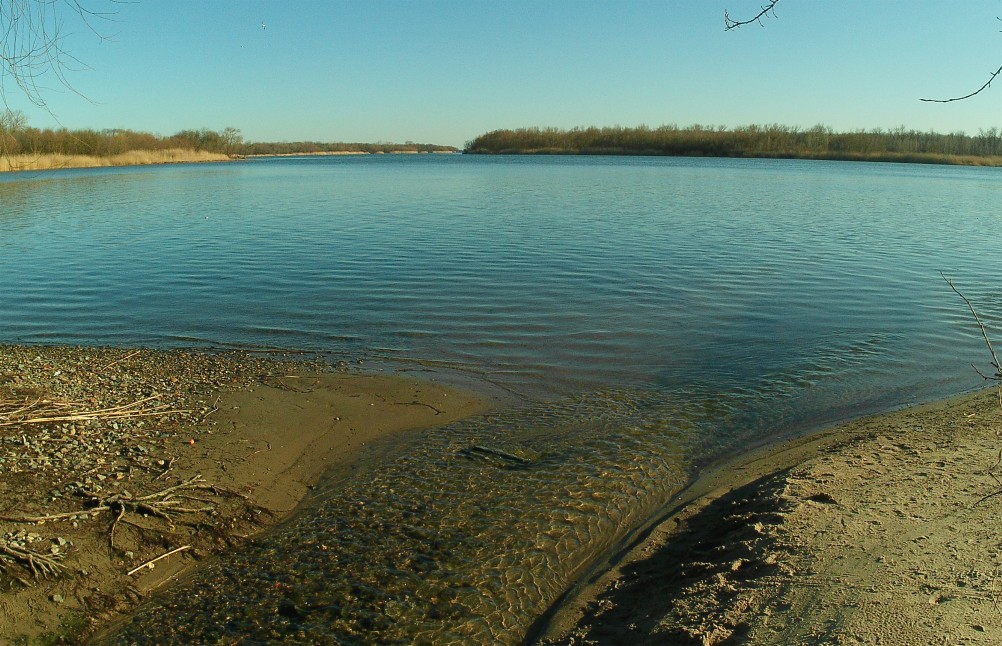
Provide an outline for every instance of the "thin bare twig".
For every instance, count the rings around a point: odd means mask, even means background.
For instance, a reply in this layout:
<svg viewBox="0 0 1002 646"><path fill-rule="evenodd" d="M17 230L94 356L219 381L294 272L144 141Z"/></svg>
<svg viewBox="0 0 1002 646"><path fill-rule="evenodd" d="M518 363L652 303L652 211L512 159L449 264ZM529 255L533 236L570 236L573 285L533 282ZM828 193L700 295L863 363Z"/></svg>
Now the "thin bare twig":
<svg viewBox="0 0 1002 646"><path fill-rule="evenodd" d="M134 350L128 354L105 365L100 369L103 371L113 366L134 356L140 353L142 350Z"/></svg>
<svg viewBox="0 0 1002 646"><path fill-rule="evenodd" d="M964 100L973 97L989 87L992 82L1002 73L1002 65L997 70L992 73L986 83L976 90L968 94L963 96L945 99L938 99L920 98L920 101L927 102L942 103L946 103Z"/></svg>
<svg viewBox="0 0 1002 646"><path fill-rule="evenodd" d="M941 275L954 292L960 296L966 303L973 315L980 329L989 351L992 357L992 365L996 371L995 376L988 376L983 373L974 365L975 370L986 380L1002 382L1002 369L987 332L987 330L969 299L960 292L955 286L952 281L941 272Z"/></svg>
<svg viewBox="0 0 1002 646"><path fill-rule="evenodd" d="M142 564L129 571L126 575L130 576L146 568L151 568L157 562L174 554L190 549L192 545L185 545L169 551Z"/></svg>
<svg viewBox="0 0 1002 646"><path fill-rule="evenodd" d="M767 16L771 11L773 16L775 16L774 7L778 4L779 0L771 0L767 4L762 6L760 12L752 18L745 20L736 20L730 17L729 12L725 11L724 18L725 30L731 30L741 26L756 22L762 25L762 18Z"/></svg>
<svg viewBox="0 0 1002 646"><path fill-rule="evenodd" d="M999 486L997 490L984 496L976 502L974 506L976 506L990 499L1002 494L1002 480L996 475L995 471L1002 463L1002 450L1000 450L998 460L993 466L986 470L987 474L994 479Z"/></svg>

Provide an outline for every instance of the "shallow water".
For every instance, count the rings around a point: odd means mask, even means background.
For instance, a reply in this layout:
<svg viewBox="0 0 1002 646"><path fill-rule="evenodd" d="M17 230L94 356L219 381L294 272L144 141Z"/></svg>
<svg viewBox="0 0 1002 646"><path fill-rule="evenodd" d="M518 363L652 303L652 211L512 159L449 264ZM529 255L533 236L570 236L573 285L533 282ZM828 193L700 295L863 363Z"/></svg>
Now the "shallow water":
<svg viewBox="0 0 1002 646"><path fill-rule="evenodd" d="M266 637L258 625L284 603L297 605L268 629L337 639L514 641L587 563L656 511L704 459L750 444L849 417L955 393L980 384L969 363L987 364L987 352L966 307L938 274L950 274L995 331L1002 320L1002 298L997 283L999 169L762 160L548 157L376 156L263 160L228 164L62 172L0 177L0 342L311 349L403 367L446 367L510 389L525 405L427 433L384 469L329 488L313 510L248 554L220 564L200 585L167 601L175 610L172 630ZM154 618L129 630L158 630Z"/></svg>

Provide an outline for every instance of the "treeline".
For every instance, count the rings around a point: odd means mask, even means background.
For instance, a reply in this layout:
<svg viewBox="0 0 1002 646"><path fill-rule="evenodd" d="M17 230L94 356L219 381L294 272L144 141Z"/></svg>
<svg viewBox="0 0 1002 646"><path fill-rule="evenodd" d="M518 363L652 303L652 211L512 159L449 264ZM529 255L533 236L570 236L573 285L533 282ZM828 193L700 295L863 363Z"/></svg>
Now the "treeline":
<svg viewBox="0 0 1002 646"><path fill-rule="evenodd" d="M182 131L170 136L158 136L150 133L121 129L94 130L90 129L42 129L29 127L8 116L0 115L0 155L82 155L98 157L110 157L134 151L161 151L183 149L232 155L240 153L243 142L238 130L231 127L219 132L206 129Z"/></svg>
<svg viewBox="0 0 1002 646"><path fill-rule="evenodd" d="M313 142L271 143L257 142L245 144L242 148L243 154L250 155L285 155L308 154L367 153L391 153L414 152L422 153L443 152L458 152L457 147L407 142L403 144L383 143L325 143Z"/></svg>
<svg viewBox="0 0 1002 646"><path fill-rule="evenodd" d="M609 154L687 156L803 158L828 159L909 161L933 163L988 163L1002 166L1002 134L997 127L981 131L974 137L958 131L948 134L910 130L901 127L889 130L838 132L822 124L806 129L775 124L764 126L753 125L734 128L695 125L684 127L666 125L656 128L590 127L567 130L554 128L527 128L491 131L467 143L464 152L495 154Z"/></svg>
<svg viewBox="0 0 1002 646"><path fill-rule="evenodd" d="M81 155L97 157L110 157L133 151L147 151L186 150L223 154L233 156L282 154L311 154L349 152L459 152L455 147L408 142L404 144L326 143L307 142L287 143L257 143L245 142L239 129L228 127L219 132L209 129L185 130L166 136L124 129L111 129L99 130L41 129L28 126L26 118L20 112L8 110L0 113L0 156L23 155Z"/></svg>

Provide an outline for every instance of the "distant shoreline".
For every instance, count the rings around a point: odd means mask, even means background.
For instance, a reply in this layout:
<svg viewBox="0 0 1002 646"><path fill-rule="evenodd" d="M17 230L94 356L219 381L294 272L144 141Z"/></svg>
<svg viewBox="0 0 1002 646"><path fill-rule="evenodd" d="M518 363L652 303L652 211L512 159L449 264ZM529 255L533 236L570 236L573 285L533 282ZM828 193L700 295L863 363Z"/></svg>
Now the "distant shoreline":
<svg viewBox="0 0 1002 646"><path fill-rule="evenodd" d="M467 143L464 152L478 154L633 155L642 156L779 159L880 162L1002 167L1002 132L995 128L970 136L960 132L945 134L904 129L839 132L820 124L808 129L771 124L745 126L731 129L724 127L694 125L682 128L671 124L655 128L594 127L566 129L552 128L525 128L496 130L482 135Z"/></svg>
<svg viewBox="0 0 1002 646"><path fill-rule="evenodd" d="M301 152L279 153L263 153L242 155L241 158L280 157L325 156L345 156L368 155L380 155L387 154L392 155L409 154L460 154L459 150L434 150L430 151L410 150L393 150L389 151L321 151Z"/></svg>
<svg viewBox="0 0 1002 646"><path fill-rule="evenodd" d="M1002 167L1002 156L948 155L933 153L855 153L833 154L761 153L727 154L713 154L697 153L681 154L667 153L654 150L613 150L609 149L587 150L573 150L554 148L489 151L472 150L464 151L464 154L495 156L522 155L533 156L597 156L705 158L746 159L778 159L878 163L906 163L940 165L992 167Z"/></svg>
<svg viewBox="0 0 1002 646"><path fill-rule="evenodd" d="M0 173L12 173L28 171L157 165L167 164L236 161L248 158L271 157L329 156L447 154L459 154L459 150L435 150L431 151L409 150L374 151L320 151L281 153L237 154L232 155L194 150L169 149L165 150L135 150L111 156L46 154L32 154L0 155Z"/></svg>

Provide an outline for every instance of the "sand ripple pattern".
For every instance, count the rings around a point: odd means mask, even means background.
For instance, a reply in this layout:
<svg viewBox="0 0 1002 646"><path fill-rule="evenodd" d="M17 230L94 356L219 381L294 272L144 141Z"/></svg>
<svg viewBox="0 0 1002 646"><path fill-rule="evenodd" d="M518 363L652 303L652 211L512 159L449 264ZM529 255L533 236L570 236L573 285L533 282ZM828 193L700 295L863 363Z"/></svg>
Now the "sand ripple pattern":
<svg viewBox="0 0 1002 646"><path fill-rule="evenodd" d="M387 466L367 476L322 482L317 502L287 526L208 568L192 582L142 611L116 638L141 642L166 634L175 642L210 642L217 640L395 643L518 643L535 618L548 608L592 560L609 552L626 534L656 514L687 481L693 456L710 457L772 432L792 431L803 383L823 374L824 355L783 374L772 374L724 392L693 385L673 392L630 389L605 390L465 421L430 431ZM839 348L840 370L859 369L882 342L876 339ZM865 393L851 392L845 396L860 399Z"/></svg>
<svg viewBox="0 0 1002 646"><path fill-rule="evenodd" d="M613 544L685 481L684 453L698 436L697 411L671 408L659 398L609 390L550 406L472 420L431 432L419 445L367 479L327 485L317 505L286 527L210 567L191 583L140 614L116 639L144 641L156 635L180 642L210 642L221 639L412 643L515 643L531 623L572 581L577 570Z"/></svg>

